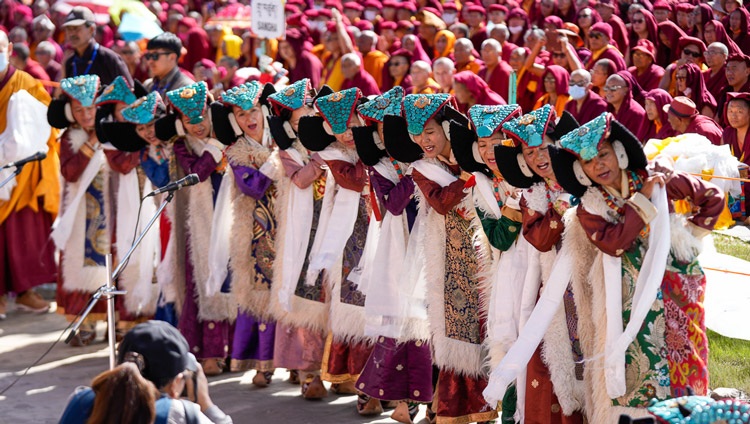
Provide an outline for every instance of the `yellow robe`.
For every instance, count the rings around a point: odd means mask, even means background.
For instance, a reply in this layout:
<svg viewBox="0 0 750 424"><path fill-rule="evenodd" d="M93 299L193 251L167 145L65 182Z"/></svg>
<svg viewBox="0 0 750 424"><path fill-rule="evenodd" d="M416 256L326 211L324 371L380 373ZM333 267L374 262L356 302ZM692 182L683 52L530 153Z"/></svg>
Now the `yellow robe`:
<svg viewBox="0 0 750 424"><path fill-rule="evenodd" d="M43 210L53 215L53 219L57 215L60 201L59 161L57 140L58 131L53 128L47 143L49 149L46 159L26 164L21 172L16 178L17 185L14 189L8 201L0 201L0 224L4 223L10 214L21 210L26 207L30 207L35 212L39 212L39 198ZM49 94L39 82L28 74L16 69L14 73L0 92L0 133L6 130L7 108L12 94L21 90L25 90L35 98L44 104L49 105L51 99Z"/></svg>

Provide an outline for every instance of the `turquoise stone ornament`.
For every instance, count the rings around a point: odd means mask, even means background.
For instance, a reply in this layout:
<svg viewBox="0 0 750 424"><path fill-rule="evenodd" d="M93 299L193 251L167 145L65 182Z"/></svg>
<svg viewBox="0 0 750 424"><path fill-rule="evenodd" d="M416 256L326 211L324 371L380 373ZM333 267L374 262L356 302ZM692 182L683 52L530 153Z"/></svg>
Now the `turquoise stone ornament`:
<svg viewBox="0 0 750 424"><path fill-rule="evenodd" d="M451 100L452 96L448 94L409 94L404 99L404 108L408 132L412 135L418 135L422 133L428 121L436 115L444 105L445 105Z"/></svg>
<svg viewBox="0 0 750 424"><path fill-rule="evenodd" d="M136 101L136 97L123 76L118 76L114 81L103 90L102 93L94 102L98 105L120 102L129 105Z"/></svg>
<svg viewBox="0 0 750 424"><path fill-rule="evenodd" d="M540 147L543 143L543 137L547 130L549 123L555 119L555 110L548 104L541 108L533 111L513 120L503 124L503 130L512 138L518 142L522 143L529 147Z"/></svg>
<svg viewBox="0 0 750 424"><path fill-rule="evenodd" d="M236 106L243 110L249 110L256 106L259 100L263 90L263 86L257 81L250 81L228 90L221 95L221 101L226 105Z"/></svg>
<svg viewBox="0 0 750 424"><path fill-rule="evenodd" d="M396 86L390 90L359 106L358 111L361 116L367 120L382 123L386 115L403 116L403 105L404 91L402 87Z"/></svg>
<svg viewBox="0 0 750 424"><path fill-rule="evenodd" d="M148 124L156 119L156 112L159 105L164 103L163 102L158 92L151 92L149 95L139 98L129 106L122 110L122 116L127 121L134 124Z"/></svg>
<svg viewBox="0 0 750 424"><path fill-rule="evenodd" d="M205 82L201 81L196 83L167 92L167 96L170 102L180 113L188 118L190 124L196 124L201 123L204 119L203 115L205 111L207 104L208 89Z"/></svg>
<svg viewBox="0 0 750 424"><path fill-rule="evenodd" d="M357 88L351 88L318 98L315 102L315 106L325 120L330 126L334 134L341 134L347 131L349 121L356 109L358 99L362 96L361 91Z"/></svg>
<svg viewBox="0 0 750 424"><path fill-rule="evenodd" d="M562 147L584 160L590 160L597 156L599 152L599 148L609 132L611 116L607 111L596 118L563 136L560 141Z"/></svg>
<svg viewBox="0 0 750 424"><path fill-rule="evenodd" d="M469 115L478 137L489 137L502 127L502 125L510 120L521 116L522 112L520 106L515 104L511 105L474 105L469 110Z"/></svg>
<svg viewBox="0 0 750 424"><path fill-rule="evenodd" d="M311 88L309 79L304 78L285 88L269 96L268 99L275 107L285 108L291 110L296 110L304 106L306 99Z"/></svg>
<svg viewBox="0 0 750 424"><path fill-rule="evenodd" d="M94 101L99 90L100 86L100 78L96 75L87 74L61 80L60 85L61 90L70 97L80 102L82 106L87 107L94 105Z"/></svg>

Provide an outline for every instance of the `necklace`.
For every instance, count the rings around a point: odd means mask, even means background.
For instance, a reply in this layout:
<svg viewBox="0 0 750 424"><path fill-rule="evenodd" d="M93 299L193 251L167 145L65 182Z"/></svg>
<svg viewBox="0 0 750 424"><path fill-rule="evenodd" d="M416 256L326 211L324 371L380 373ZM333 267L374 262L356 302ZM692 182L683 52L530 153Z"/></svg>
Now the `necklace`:
<svg viewBox="0 0 750 424"><path fill-rule="evenodd" d="M391 162L398 176L399 180L403 178L403 172L400 165L395 158L390 158L391 160Z"/></svg>
<svg viewBox="0 0 750 424"><path fill-rule="evenodd" d="M96 43L90 60L88 62L83 75L87 75L91 69L92 65L98 54L99 47L99 43ZM77 66L78 59L74 57L72 62L73 68L73 76L79 76Z"/></svg>
<svg viewBox="0 0 750 424"><path fill-rule="evenodd" d="M634 193L640 190L643 185L643 177L634 171L626 170L626 175L627 175L629 192ZM616 213L618 217L622 217L624 213L624 205L619 207L615 201L615 198L602 187L598 187L603 196L606 203L610 209Z"/></svg>
<svg viewBox="0 0 750 424"><path fill-rule="evenodd" d="M496 200L498 204L501 208L503 206L503 202L500 195L500 185L504 180L500 177L493 177L493 193ZM507 199L511 194L509 190L504 187L503 189L504 193L504 198Z"/></svg>

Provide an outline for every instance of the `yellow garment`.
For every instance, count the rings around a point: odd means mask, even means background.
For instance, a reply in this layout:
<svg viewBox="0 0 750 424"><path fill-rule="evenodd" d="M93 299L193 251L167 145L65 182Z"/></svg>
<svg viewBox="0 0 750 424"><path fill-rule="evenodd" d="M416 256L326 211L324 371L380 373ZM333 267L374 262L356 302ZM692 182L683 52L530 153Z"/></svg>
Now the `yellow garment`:
<svg viewBox="0 0 750 424"><path fill-rule="evenodd" d="M435 94L439 93L440 86L433 78L429 77L425 85L420 87L414 86L412 89L412 94Z"/></svg>
<svg viewBox="0 0 750 424"><path fill-rule="evenodd" d="M460 67L456 66L455 74L456 73L467 70L473 72L474 74L478 74L478 73L481 68L481 66L477 63L475 58L472 55L471 58L469 62L465 64Z"/></svg>
<svg viewBox="0 0 750 424"><path fill-rule="evenodd" d="M242 38L233 34L223 37L222 43L223 53L228 56L238 60L241 55L241 46L243 42Z"/></svg>
<svg viewBox="0 0 750 424"><path fill-rule="evenodd" d="M382 88L383 70L385 64L389 59L388 55L378 50L372 50L363 57L363 66L366 72L368 72L375 80L379 88Z"/></svg>
<svg viewBox="0 0 750 424"><path fill-rule="evenodd" d="M562 116L564 110L566 105L570 98L569 94L559 94L557 98L556 102L554 106L557 116ZM549 94L545 93L543 96L538 99L533 108L533 110L539 109L549 102Z"/></svg>
<svg viewBox="0 0 750 424"><path fill-rule="evenodd" d="M325 53L323 63L324 67L320 85L320 89L323 85L327 85L334 91L340 91L345 78L341 69L341 57L334 60L331 53Z"/></svg>
<svg viewBox="0 0 750 424"><path fill-rule="evenodd" d="M0 200L0 224L4 222L10 214L29 207L35 212L39 211L39 201L40 199L43 210L55 216L57 215L60 201L60 183L59 178L60 166L57 141L58 131L53 128L47 143L49 150L45 160L26 164L21 172L16 178L17 185L13 190L10 199L6 202ZM51 98L39 81L22 71L16 70L12 76L0 92L0 134L6 129L7 110L9 101L12 94L20 90L25 90L35 98L44 104L49 105Z"/></svg>
<svg viewBox="0 0 750 424"><path fill-rule="evenodd" d="M452 53L455 43L456 39L455 35L452 31L448 30L442 30L437 32L435 36L433 45L437 46L437 41L441 36L445 36L447 40L447 43L445 48L442 52L434 51L435 59L442 57L448 57Z"/></svg>
<svg viewBox="0 0 750 424"><path fill-rule="evenodd" d="M615 47L611 45L608 44L608 45L601 49L595 52L592 52L591 58L590 58L588 63L592 64L592 68L603 52L610 49L614 49L620 56L620 57L624 57L620 51Z"/></svg>

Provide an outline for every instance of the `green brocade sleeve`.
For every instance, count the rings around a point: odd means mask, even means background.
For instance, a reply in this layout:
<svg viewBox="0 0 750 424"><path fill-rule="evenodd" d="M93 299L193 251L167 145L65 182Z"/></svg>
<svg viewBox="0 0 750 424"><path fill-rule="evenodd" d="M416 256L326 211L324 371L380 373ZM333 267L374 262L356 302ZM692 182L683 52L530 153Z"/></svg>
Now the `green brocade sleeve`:
<svg viewBox="0 0 750 424"><path fill-rule="evenodd" d="M495 219L490 217L485 217L485 213L477 208L477 213L480 218L482 227L492 246L502 251L508 250L518 237L521 227L521 223L504 216L499 219Z"/></svg>

